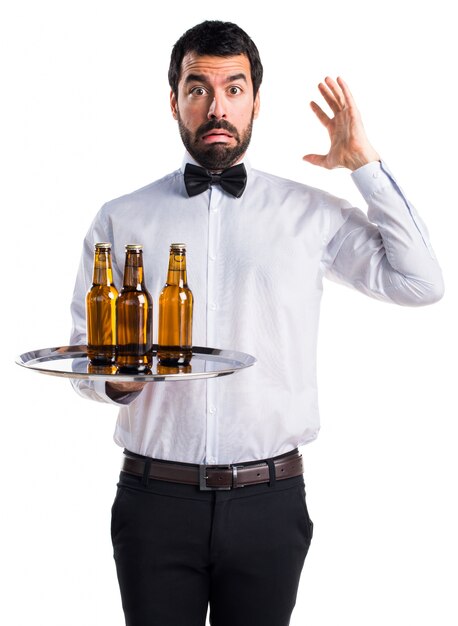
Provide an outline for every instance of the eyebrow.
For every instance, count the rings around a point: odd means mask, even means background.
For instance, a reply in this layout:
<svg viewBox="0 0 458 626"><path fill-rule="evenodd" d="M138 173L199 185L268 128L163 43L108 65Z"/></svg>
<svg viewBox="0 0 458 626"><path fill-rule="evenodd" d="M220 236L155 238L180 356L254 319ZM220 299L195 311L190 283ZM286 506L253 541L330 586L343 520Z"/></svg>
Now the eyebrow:
<svg viewBox="0 0 458 626"><path fill-rule="evenodd" d="M189 74L185 79L185 84L192 82L207 82L207 77L202 74ZM232 82L238 80L243 80L246 82L248 82L245 74L243 72L229 76L228 75L226 82Z"/></svg>

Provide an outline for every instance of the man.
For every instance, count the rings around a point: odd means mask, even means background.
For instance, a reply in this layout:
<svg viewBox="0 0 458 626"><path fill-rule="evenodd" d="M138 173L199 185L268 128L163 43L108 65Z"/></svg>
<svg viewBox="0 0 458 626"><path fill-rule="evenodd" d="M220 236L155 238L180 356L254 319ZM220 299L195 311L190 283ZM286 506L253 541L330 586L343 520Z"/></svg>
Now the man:
<svg viewBox="0 0 458 626"><path fill-rule="evenodd" d="M331 146L327 155L306 155L305 160L328 168L347 167L367 203L369 217L329 194L255 170L245 159L254 120L259 113L262 67L256 47L243 30L231 23L204 22L186 32L173 47L169 72L171 109L187 151L181 168L157 182L103 206L87 234L72 307L74 323L72 343L85 343L84 296L91 283L93 246L96 241L112 241L115 284L121 285L125 243L137 241L145 244L145 271L148 287L156 302L163 283L169 242L184 241L188 244L188 269L195 300L194 344L245 351L258 357L256 366L239 374L212 380L123 384L74 382L81 395L120 406L115 439L126 452L113 511L112 539L126 622L129 626L204 626L208 604L212 626L287 626L293 609L301 571L314 529L305 502L301 460L296 448L315 439L319 429L315 368L317 329L323 275L327 274L374 297L404 305L427 305L442 297L442 276L420 219L366 137L355 103L345 82L328 78L318 88L333 114L331 118L314 102L311 106L330 134Z"/></svg>

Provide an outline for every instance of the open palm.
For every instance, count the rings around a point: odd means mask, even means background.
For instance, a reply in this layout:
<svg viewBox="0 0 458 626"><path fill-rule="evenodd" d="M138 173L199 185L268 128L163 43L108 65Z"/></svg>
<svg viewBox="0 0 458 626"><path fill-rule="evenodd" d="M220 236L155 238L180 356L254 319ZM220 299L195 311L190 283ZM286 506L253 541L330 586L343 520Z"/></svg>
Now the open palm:
<svg viewBox="0 0 458 626"><path fill-rule="evenodd" d="M337 78L337 82L326 76L324 83L320 83L318 87L320 92L333 113L335 117L329 117L316 102L311 102L311 108L328 131L331 142L330 151L325 155L309 154L302 158L309 163L330 169L338 167L343 167L354 170L371 161L379 160L379 156L367 139L360 115L350 91L347 85L341 78Z"/></svg>

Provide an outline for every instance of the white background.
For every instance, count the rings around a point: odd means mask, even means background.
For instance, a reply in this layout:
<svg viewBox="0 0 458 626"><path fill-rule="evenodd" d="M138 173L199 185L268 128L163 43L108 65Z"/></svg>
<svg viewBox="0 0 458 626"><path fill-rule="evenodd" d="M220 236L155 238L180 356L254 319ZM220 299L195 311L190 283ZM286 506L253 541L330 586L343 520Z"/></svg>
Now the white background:
<svg viewBox="0 0 458 626"><path fill-rule="evenodd" d="M328 137L307 105L317 95L316 85L326 74L343 76L353 90L370 137L425 220L445 275L447 294L439 304L414 310L380 303L328 282L323 299L319 367L322 431L317 441L304 449L309 507L316 533L304 569L292 626L440 624L454 626L458 623L456 596L458 552L456 355L457 351L456 240L456 30L450 2L337 0L309 3L284 0L268 10L265 4L234 0L219 10L211 3L98 0L14 1L0 12L1 95L2 261L1 288L2 367L0 567L3 574L1 620L11 626L123 625L123 620L109 534L110 511L122 451L111 441L117 409L80 399L65 379L38 375L14 365L15 356L28 350L67 344L70 327L69 304L84 234L101 203L144 185L179 166L183 152L168 102L167 68L171 46L187 28L206 18L237 21L257 42L265 68L261 115L255 126L250 160L256 167L326 189L361 206L361 200L346 171L325 172L302 162L303 153L326 151Z"/></svg>

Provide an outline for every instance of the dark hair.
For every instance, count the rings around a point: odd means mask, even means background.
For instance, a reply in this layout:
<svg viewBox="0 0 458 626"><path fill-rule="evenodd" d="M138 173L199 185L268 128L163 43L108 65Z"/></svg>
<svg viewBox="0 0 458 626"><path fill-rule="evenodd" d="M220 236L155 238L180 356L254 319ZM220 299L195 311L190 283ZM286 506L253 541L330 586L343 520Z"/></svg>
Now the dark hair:
<svg viewBox="0 0 458 626"><path fill-rule="evenodd" d="M226 56L233 56L245 53L250 62L254 95L256 95L262 81L263 69L258 50L251 38L238 26L232 22L212 21L204 21L185 32L175 44L172 50L168 76L170 86L175 95L178 96L178 86L183 58L188 52L194 52L199 55Z"/></svg>

